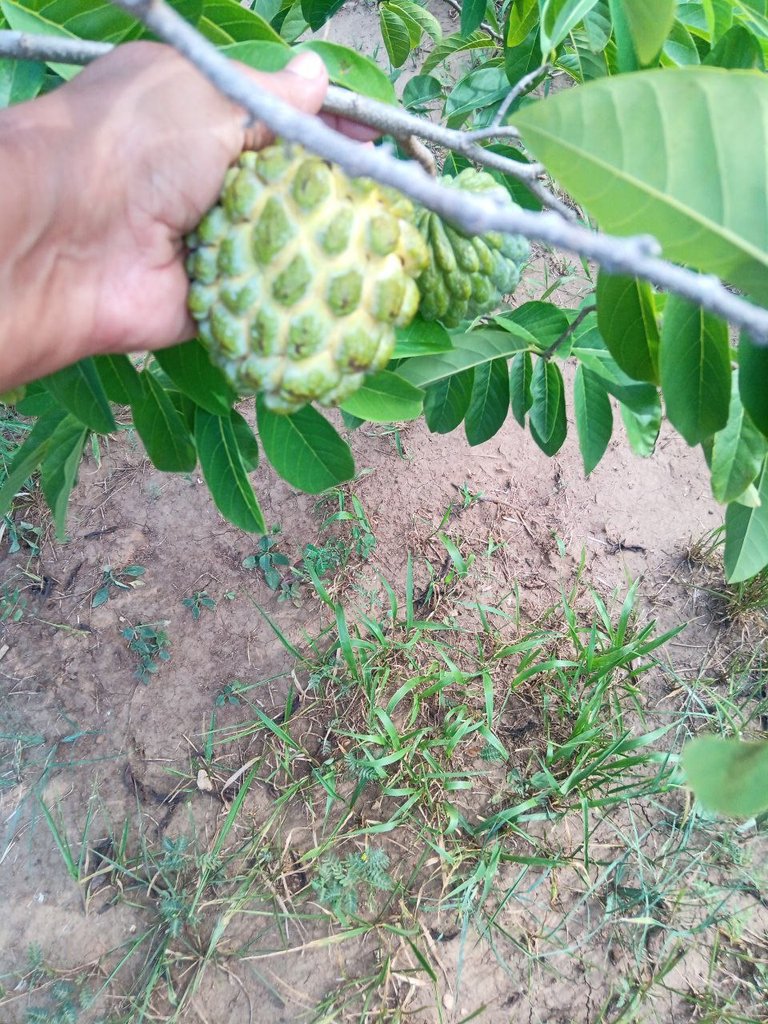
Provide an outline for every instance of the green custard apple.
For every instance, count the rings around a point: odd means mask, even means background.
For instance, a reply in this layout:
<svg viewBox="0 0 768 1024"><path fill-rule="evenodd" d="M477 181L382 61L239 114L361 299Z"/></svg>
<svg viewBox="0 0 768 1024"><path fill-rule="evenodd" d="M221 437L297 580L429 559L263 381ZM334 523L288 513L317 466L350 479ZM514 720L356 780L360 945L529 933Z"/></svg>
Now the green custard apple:
<svg viewBox="0 0 768 1024"><path fill-rule="evenodd" d="M448 328L496 309L503 296L511 294L519 282L521 271L529 256L529 245L524 237L498 232L490 232L474 237L466 236L429 210L421 209L417 212L415 224L428 244L429 264L417 281L421 294L420 315L426 320L439 320ZM494 192L505 197L509 205L514 205L511 198L488 172L467 168L455 177L442 177L439 182L444 186L473 193Z"/></svg>
<svg viewBox="0 0 768 1024"><path fill-rule="evenodd" d="M348 178L341 170L296 145L278 142L259 152L245 152L227 175L220 199L188 238L189 308L212 358L241 395L261 393L268 408L288 414L311 402L334 406L361 386L365 374L381 370L388 363L395 344L395 328L409 323L419 308L420 296L415 280L428 264L427 245L414 225L415 209L406 197L366 180Z"/></svg>

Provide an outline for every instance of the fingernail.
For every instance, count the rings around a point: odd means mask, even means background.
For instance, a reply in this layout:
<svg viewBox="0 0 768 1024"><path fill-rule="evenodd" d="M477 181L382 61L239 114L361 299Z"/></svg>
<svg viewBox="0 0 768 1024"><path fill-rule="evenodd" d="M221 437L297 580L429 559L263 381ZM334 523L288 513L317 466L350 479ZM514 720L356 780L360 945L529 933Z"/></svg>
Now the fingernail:
<svg viewBox="0 0 768 1024"><path fill-rule="evenodd" d="M307 80L314 80L322 76L325 72L324 64L319 55L312 51L304 51L292 59L289 63L286 68L290 73Z"/></svg>

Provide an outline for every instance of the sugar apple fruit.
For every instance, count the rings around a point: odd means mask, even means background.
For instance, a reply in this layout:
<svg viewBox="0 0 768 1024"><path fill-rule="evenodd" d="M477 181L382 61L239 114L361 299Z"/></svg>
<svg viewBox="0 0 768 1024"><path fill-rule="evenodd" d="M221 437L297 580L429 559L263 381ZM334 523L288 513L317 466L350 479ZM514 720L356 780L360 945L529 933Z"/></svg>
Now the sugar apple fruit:
<svg viewBox="0 0 768 1024"><path fill-rule="evenodd" d="M408 199L367 180L351 180L340 170L296 145L278 142L261 151L244 153L227 175L220 199L188 238L189 308L212 358L241 395L262 393L267 406L275 412L290 413L314 400L324 405L338 404L361 385L365 374L384 368L395 344L395 327L408 324L417 311L420 295L414 279L428 264L427 246L413 224L414 210Z"/></svg>
<svg viewBox="0 0 768 1024"><path fill-rule="evenodd" d="M426 320L439 320L447 327L456 327L462 320L472 319L497 307L502 297L513 292L519 281L521 271L529 255L529 244L523 237L496 232L470 237L448 224L432 211L421 209L416 214L416 225L427 242L429 250L429 264L417 280L421 294L420 315ZM477 193L492 191L499 193L512 206L514 202L489 173L466 167L457 177L442 177L439 182L444 186Z"/></svg>

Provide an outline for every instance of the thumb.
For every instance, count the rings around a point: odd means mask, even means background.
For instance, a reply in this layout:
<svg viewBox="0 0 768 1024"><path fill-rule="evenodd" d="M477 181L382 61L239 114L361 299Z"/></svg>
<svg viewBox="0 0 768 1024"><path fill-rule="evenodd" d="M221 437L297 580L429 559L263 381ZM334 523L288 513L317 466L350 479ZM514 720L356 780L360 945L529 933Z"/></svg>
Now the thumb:
<svg viewBox="0 0 768 1024"><path fill-rule="evenodd" d="M274 73L258 72L248 68L242 68L265 89L305 113L313 114L319 111L326 94L328 86L328 74L322 59L315 52L307 50L294 57L282 71ZM273 137L273 133L262 122L257 122L245 128L244 149L258 149L269 143Z"/></svg>

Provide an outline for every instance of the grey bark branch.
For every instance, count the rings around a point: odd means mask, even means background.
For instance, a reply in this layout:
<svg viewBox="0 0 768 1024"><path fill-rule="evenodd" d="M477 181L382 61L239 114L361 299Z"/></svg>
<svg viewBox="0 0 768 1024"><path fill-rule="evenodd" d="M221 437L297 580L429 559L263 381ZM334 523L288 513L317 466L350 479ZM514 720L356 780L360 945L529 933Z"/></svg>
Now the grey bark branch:
<svg viewBox="0 0 768 1024"><path fill-rule="evenodd" d="M416 163L397 160L381 148L363 146L328 127L318 118L303 113L259 87L162 0L112 0L138 18L158 37L176 48L224 94L265 124L279 137L296 142L341 167L350 177L366 177L397 189L472 236L493 230L519 234L596 262L608 272L644 279L662 290L670 291L748 332L758 343L768 346L768 310L757 307L729 291L717 277L699 274L661 259L659 242L647 236L618 237L591 231L568 221L552 211L537 213L498 204L492 197L463 193L441 186Z"/></svg>

